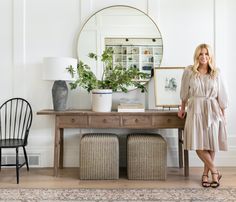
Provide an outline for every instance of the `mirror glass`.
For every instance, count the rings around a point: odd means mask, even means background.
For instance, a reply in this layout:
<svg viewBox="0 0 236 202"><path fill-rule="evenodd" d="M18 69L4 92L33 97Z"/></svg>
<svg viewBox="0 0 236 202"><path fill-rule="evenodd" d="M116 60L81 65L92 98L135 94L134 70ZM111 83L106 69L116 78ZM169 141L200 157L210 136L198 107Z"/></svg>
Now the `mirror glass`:
<svg viewBox="0 0 236 202"><path fill-rule="evenodd" d="M140 68L138 70L151 74L152 69L160 66L163 53L163 43L160 31L157 26L149 16L137 9L126 6L114 6L105 8L92 15L83 26L79 35L77 50L79 60L80 60L89 65L98 78L101 78L103 65L101 61L96 61L89 58L88 55L91 52L100 55L106 47L112 47L114 51L113 56L113 65L120 64L126 68L133 67Z"/></svg>

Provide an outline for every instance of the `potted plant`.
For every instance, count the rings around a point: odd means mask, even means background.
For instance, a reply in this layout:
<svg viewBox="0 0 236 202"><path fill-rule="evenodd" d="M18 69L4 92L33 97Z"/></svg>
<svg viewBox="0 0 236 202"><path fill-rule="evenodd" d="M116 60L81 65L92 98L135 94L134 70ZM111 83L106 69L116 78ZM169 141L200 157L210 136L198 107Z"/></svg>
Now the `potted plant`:
<svg viewBox="0 0 236 202"><path fill-rule="evenodd" d="M76 70L71 66L67 68L68 71L75 80L69 84L71 89L75 89L78 85L90 92L92 91L92 98L93 104L92 111L111 111L112 96L112 92L120 91L124 92L128 92L128 88L131 86L141 89L141 93L146 91L145 81L151 77L148 73L140 72L138 68L133 67L127 68L120 65L113 65L113 48L106 48L103 52L100 58L103 63L103 69L102 78L98 79L89 66L80 61L78 65ZM93 53L89 53L88 57L96 60L100 57ZM97 108L103 104L106 109L101 110ZM108 95L110 101L103 97ZM101 99L96 102L93 100L97 98ZM76 71L78 76L79 77L75 78Z"/></svg>

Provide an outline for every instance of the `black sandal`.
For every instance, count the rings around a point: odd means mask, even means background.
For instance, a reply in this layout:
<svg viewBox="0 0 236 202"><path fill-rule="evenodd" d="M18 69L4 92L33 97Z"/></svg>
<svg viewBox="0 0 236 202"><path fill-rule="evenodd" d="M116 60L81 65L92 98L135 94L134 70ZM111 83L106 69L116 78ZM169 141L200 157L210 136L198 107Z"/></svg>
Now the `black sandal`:
<svg viewBox="0 0 236 202"><path fill-rule="evenodd" d="M208 179L208 175L207 174L203 174L202 176L202 180L201 184L202 182L202 187L207 188L211 186L211 183L207 181L203 180L203 177L207 177Z"/></svg>
<svg viewBox="0 0 236 202"><path fill-rule="evenodd" d="M212 175L218 175L218 179L217 177L218 181L212 181L210 184L210 185L212 188L216 188L220 186L220 180L222 177L222 175L217 171L216 173L212 173Z"/></svg>

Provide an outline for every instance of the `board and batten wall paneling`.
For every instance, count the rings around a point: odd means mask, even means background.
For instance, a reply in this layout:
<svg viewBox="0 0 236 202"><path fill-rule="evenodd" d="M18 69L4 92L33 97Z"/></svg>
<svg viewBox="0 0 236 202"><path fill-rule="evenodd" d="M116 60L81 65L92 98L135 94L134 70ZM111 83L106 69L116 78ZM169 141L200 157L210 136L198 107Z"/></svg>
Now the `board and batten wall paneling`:
<svg viewBox="0 0 236 202"><path fill-rule="evenodd" d="M135 7L150 15L158 26L162 34L164 45L164 56L162 66L184 66L192 64L193 51L198 44L204 42L211 44L214 48L218 63L227 80L229 92L233 92L234 84L234 77L235 40L236 29L234 25L236 18L235 10L236 4L235 0L197 0L135 0L123 0L119 1L115 0L36 0L1 0L0 5L1 26L0 41L0 67L1 101L12 96L24 96L33 104L34 116L33 124L29 140L28 153L40 154L40 167L52 166L54 133L54 117L36 116L35 112L44 108L52 108L51 89L53 81L42 81L41 73L43 57L60 56L77 57L77 43L79 31L86 20L93 13L105 7L119 4ZM229 152L222 152L217 158L217 165L224 166L236 166L235 156L236 132L234 121L234 115L236 111L236 106L232 104L236 98L234 94L230 93L230 113L227 113L229 134ZM67 129L65 133L65 166L79 166L78 153L79 149L78 142L82 133L87 132L103 131L104 130ZM68 106L75 108L85 108L91 106L90 95L79 87L77 91L70 91L69 95ZM167 140L169 144L168 157L168 166L178 166L177 156L173 155L177 150L177 139L173 130L158 130ZM147 105L154 100L153 89L153 82L149 82L149 95L142 94L137 91L132 91L127 94L116 93L113 98L118 101L120 97L138 98ZM197 158L194 152L190 152L190 166L201 166L202 164ZM114 130L119 134L125 134L131 131L123 130Z"/></svg>

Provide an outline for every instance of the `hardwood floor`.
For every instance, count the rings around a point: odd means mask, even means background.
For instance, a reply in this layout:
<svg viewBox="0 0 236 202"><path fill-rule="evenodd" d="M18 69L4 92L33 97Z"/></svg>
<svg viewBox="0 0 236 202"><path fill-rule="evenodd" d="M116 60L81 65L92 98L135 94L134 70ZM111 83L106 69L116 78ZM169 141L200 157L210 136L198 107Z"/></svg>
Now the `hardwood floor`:
<svg viewBox="0 0 236 202"><path fill-rule="evenodd" d="M127 180L125 170L121 170L119 180L79 180L79 168L65 168L59 171L59 177L53 177L53 168L30 168L29 173L24 167L20 171L20 183L18 186L16 183L15 169L11 168L2 168L0 175L0 188L179 188L183 187L196 188L201 187L200 182L202 172L202 168L190 168L190 177L183 177L183 169L175 168L168 168L167 180L163 181L153 181L131 180ZM232 167L219 168L221 172L223 176L221 182L221 187L236 187L236 168Z"/></svg>

